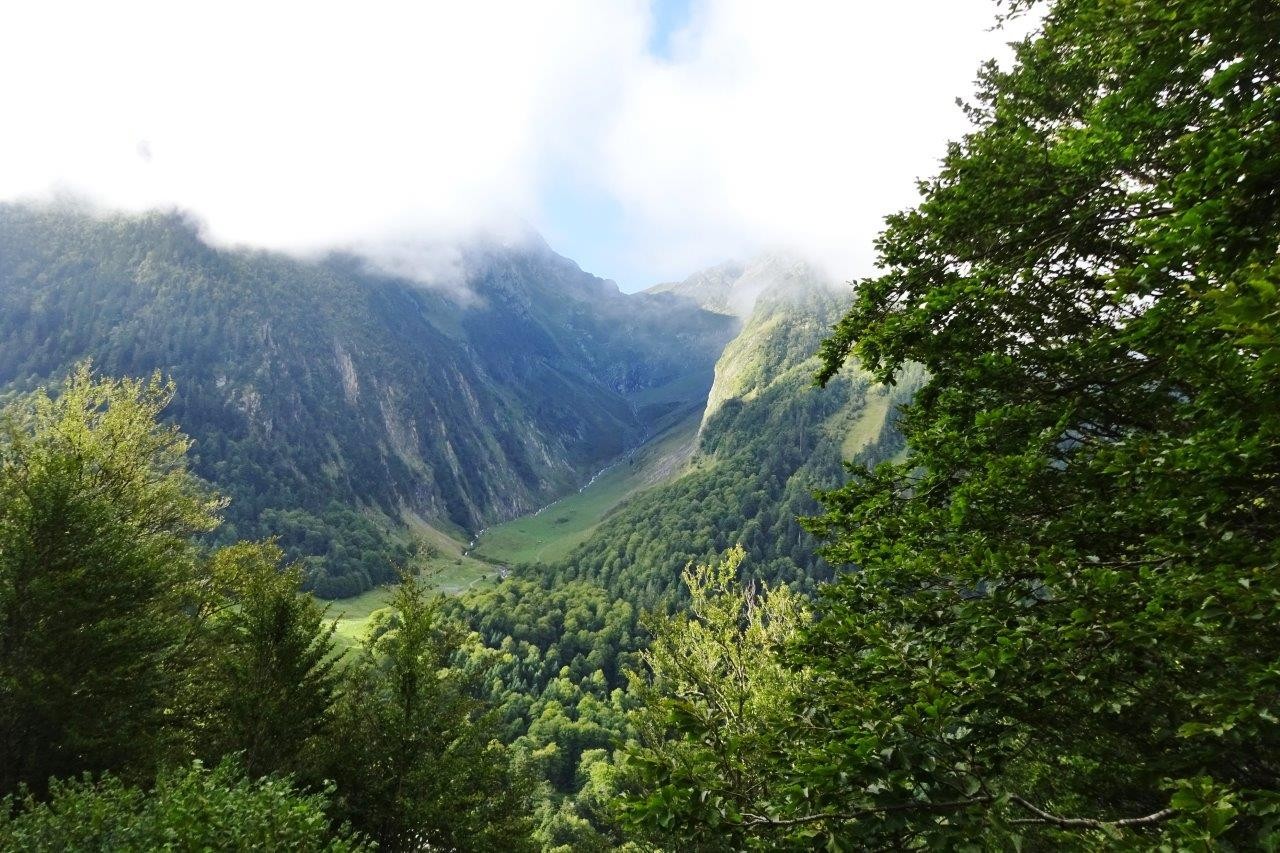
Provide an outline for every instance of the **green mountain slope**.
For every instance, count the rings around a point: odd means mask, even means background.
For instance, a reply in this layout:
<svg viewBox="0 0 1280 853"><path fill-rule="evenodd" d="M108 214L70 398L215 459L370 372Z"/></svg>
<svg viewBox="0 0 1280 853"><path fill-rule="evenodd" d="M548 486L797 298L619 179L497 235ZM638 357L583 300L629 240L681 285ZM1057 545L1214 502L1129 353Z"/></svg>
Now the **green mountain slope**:
<svg viewBox="0 0 1280 853"><path fill-rule="evenodd" d="M704 561L739 543L749 554L744 577L787 583L807 592L834 571L814 556L815 544L796 522L796 516L816 513L812 489L833 487L846 479L845 461L871 463L898 455L903 445L893 416L922 380L917 370L906 371L894 387L875 385L865 373L850 369L822 390L813 387L818 344L851 295L795 260L769 256L745 266L719 268L665 289L710 306L744 305L741 330L717 361L715 387L679 427L633 454L635 467L611 469L582 491L537 514L500 525L481 536L475 553L507 561L525 560L501 583L476 587L451 605L501 661L487 685L509 740L540 760L541 771L556 792L567 797L561 808L590 820L600 816L574 797L619 739L628 736L626 712L635 700L624 693L625 673L647 641L641 614L649 608L678 607L682 597L681 570L689 561ZM725 269L737 269L726 282Z"/></svg>
<svg viewBox="0 0 1280 853"><path fill-rule="evenodd" d="M476 245L462 250L469 300L375 272L361 259L337 256L310 263L266 252L217 249L203 242L195 225L177 214L95 217L71 210L4 205L0 207L0 388L23 390L58 379L77 360L92 357L97 369L116 376L161 370L176 380L180 391L168 414L196 439L196 471L233 497L223 537L280 535L291 556L310 556L313 586L322 594L346 596L390 577L392 562L406 555L404 519L418 516L446 529L469 530L526 513L581 485L592 473L644 439L672 413L706 393L714 361L733 330L733 321L672 295L626 295L536 242L516 248Z"/></svg>
<svg viewBox="0 0 1280 853"><path fill-rule="evenodd" d="M600 472L582 489L531 514L489 528L479 535L474 553L486 559L506 564L524 562L553 562L567 556L576 545L585 540L615 508L637 492L669 481L683 471L695 449L701 417L701 408L688 412L667 429Z"/></svg>
<svg viewBox="0 0 1280 853"><path fill-rule="evenodd" d="M745 314L743 327L718 360L690 460L652 488L637 489L592 529L591 536L558 561L553 556L576 542L558 538L546 524L540 530L542 551L523 554L547 565L520 569L525 575L557 580L586 579L602 583L612 594L647 607L679 596L679 572L687 562L707 559L733 545L742 544L749 553L749 573L771 582L794 583L807 590L832 572L814 553L816 545L795 519L816 511L813 490L833 487L846 479L845 462L871 464L899 453L902 441L892 422L897 404L909 398L921 377L909 372L891 389L873 383L865 373L850 369L823 390L813 387L817 346L848 304L848 290L834 286L814 269L792 258L769 255L741 268L720 267L663 290L684 295L710 307L733 305ZM737 272L725 282L726 268Z"/></svg>

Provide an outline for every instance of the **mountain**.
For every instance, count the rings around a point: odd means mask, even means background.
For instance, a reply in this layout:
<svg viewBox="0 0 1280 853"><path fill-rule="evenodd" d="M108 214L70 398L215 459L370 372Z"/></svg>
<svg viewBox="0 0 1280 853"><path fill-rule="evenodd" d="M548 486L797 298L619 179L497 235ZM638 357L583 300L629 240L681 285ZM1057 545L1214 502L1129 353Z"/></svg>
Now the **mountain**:
<svg viewBox="0 0 1280 853"><path fill-rule="evenodd" d="M798 368L803 369L821 341L848 307L851 295L801 259L775 254L761 257L742 270L725 291L723 299L744 317L746 325L724 350L715 367L715 376L703 416L704 427L728 400L748 402L757 398Z"/></svg>
<svg viewBox="0 0 1280 853"><path fill-rule="evenodd" d="M336 255L310 262L270 252L213 247L202 239L198 227L180 213L96 216L65 208L0 205L0 388L19 392L57 379L86 357L103 373L135 375L161 370L178 384L169 416L195 439L195 470L232 498L221 538L279 535L292 557L310 557L312 586L325 595L351 594L390 577L392 562L406 556L403 523L422 520L447 530L468 531L530 511L586 482L590 475L671 419L702 408L719 354L736 329L736 321L676 293L625 294L534 240L514 247L479 243L460 247L462 279L447 291L381 272L359 257Z"/></svg>
<svg viewBox="0 0 1280 853"><path fill-rule="evenodd" d="M683 281L628 296L532 239L513 245L479 242L457 247L457 279L430 287L342 253L308 262L276 253L211 247L181 214L92 216L67 209L0 206L0 397L58 381L75 362L91 357L101 373L136 375L158 370L173 377L178 390L167 414L195 439L194 469L233 499L219 541L278 535L290 556L307 559L312 590L335 598L342 645L357 643L388 602L384 582L417 544L441 589L456 593L444 605L488 646L484 687L505 741L534 757L562 809L627 730L626 671L646 642L643 611L681 606L681 568L742 544L748 555L742 579L784 583L810 594L839 568L825 565L798 519L818 511L813 491L837 487L849 476L845 463L872 464L902 451L894 405L907 399L922 378L910 369L889 389L850 367L823 389L814 387L818 345L849 304L851 293L802 260L776 254L708 269Z"/></svg>
<svg viewBox="0 0 1280 853"><path fill-rule="evenodd" d="M734 300L735 306L731 307L730 298L735 282L742 277L744 269L743 264L731 261L697 272L681 282L664 283L652 286L646 291L653 294L666 293L690 299L705 309L732 316L740 316L744 313L739 309L740 300Z"/></svg>
<svg viewBox="0 0 1280 853"><path fill-rule="evenodd" d="M896 424L896 404L906 401L923 379L918 368L906 369L891 388L875 383L867 373L849 367L823 389L814 386L817 346L851 301L852 293L803 261L770 254L743 264L723 265L656 290L725 312L733 304L739 331L717 359L714 384L700 409L682 417L580 491L538 512L483 532L475 553L513 566L508 580L451 599L451 605L499 661L486 686L507 740L540 760L546 779L574 813L590 817L590 767L633 733L628 727L627 670L643 670L639 654L647 644L646 610L678 610L687 603L680 571L691 562L709 562L736 544L745 549L741 581L786 584L809 595L838 570L815 556L816 543L797 518L819 512L813 490L835 488L850 476L845 463L870 465L899 455L904 443ZM588 791L585 801L572 802L579 791Z"/></svg>
<svg viewBox="0 0 1280 853"><path fill-rule="evenodd" d="M744 322L752 317L758 300L765 295L775 302L788 299L804 300L818 293L841 294L843 289L826 275L804 259L781 251L761 254L746 264L734 261L723 263L695 273L683 281L654 285L644 292L651 294L669 294L691 300L706 310L735 317Z"/></svg>
<svg viewBox="0 0 1280 853"><path fill-rule="evenodd" d="M670 601L681 594L679 570L690 561L704 561L739 543L747 549L749 574L767 581L793 583L808 590L832 572L814 553L817 545L796 519L817 512L814 490L834 488L847 479L846 463L871 464L895 456L903 447L895 425L896 405L909 399L922 377L917 370L907 370L893 388L881 386L860 370L847 369L822 390L813 386L818 345L849 305L852 293L803 261L782 255L765 255L745 265L723 265L649 292L685 297L706 307L736 311L741 327L716 362L714 380L680 466L664 468L665 476L656 486L644 467L668 463L673 453L655 454L631 476L638 486L601 513L599 521L572 551L544 541L536 553L569 553L544 565L520 567L519 574L564 582L577 579L601 583L612 595L645 607ZM582 528L566 509L566 534ZM502 557L502 549L488 546L488 555ZM530 549L518 542L521 555Z"/></svg>

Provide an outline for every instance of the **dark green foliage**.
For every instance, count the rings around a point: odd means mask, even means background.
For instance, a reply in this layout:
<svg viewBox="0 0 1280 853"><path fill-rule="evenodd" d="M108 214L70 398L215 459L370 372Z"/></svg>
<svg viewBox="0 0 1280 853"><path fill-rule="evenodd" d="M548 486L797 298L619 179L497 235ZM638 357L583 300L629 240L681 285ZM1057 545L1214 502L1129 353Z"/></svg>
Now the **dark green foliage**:
<svg viewBox="0 0 1280 853"><path fill-rule="evenodd" d="M548 798L543 802L539 816L539 826L533 835L545 853L590 853L600 851L636 849L614 813L620 786L625 784L622 775L604 750L593 750L583 756L576 794L571 798Z"/></svg>
<svg viewBox="0 0 1280 853"><path fill-rule="evenodd" d="M156 420L173 389L167 383L97 380L82 365L54 398L41 392L7 406L0 441L0 679L0 741L3 793L19 796L0 809L0 847L7 849L349 849L355 838L331 827L327 796L338 792L338 807L392 850L429 842L450 849L522 849L533 831L527 801L531 787L493 736L497 726L478 697L483 665L448 668L466 635L416 581L407 583L392 600L397 611L363 655L341 673L321 604L300 592L301 567L280 568L281 550L273 544L241 543L208 551L195 538L213 527L220 502L185 468L186 437ZM192 757L231 758L212 773L164 768L189 767ZM312 793L295 792L293 779Z"/></svg>
<svg viewBox="0 0 1280 853"><path fill-rule="evenodd" d="M72 211L4 205L0 207L0 386L28 390L89 356L108 375L140 375L159 369L176 378L180 390L166 413L196 440L192 468L233 499L216 543L276 535L289 560L310 559L309 583L323 596L349 595L390 580L411 554L399 526L406 511L469 530L540 506L642 439L660 408L632 405L628 394L692 376L709 383L712 364L734 324L672 296L624 295L538 244L506 251L475 247L464 251L458 285L468 298L374 273L365 263L344 256L309 264L269 253L219 250L202 242L195 227L177 215L93 217Z"/></svg>
<svg viewBox="0 0 1280 853"><path fill-rule="evenodd" d="M527 580L511 579L491 589L469 595L450 605L484 643L488 653L469 653L485 666L485 688L498 713L503 739L528 753L539 753L538 770L559 792L573 792L579 783L580 760L586 751L611 748L625 725L625 670L643 641L636 608L625 600L614 599L593 583L576 582L545 588Z"/></svg>
<svg viewBox="0 0 1280 853"><path fill-rule="evenodd" d="M210 574L214 583L226 590L225 602L202 637L207 668L193 673L193 712L202 718L203 741L197 748L211 757L238 751L247 774L292 773L310 781L328 748L330 711L336 697L338 682L332 637L335 625L324 621L324 610L313 597L298 594L303 579L299 565L281 569L281 551L274 545L242 543L220 549L211 558Z"/></svg>
<svg viewBox="0 0 1280 853"><path fill-rule="evenodd" d="M47 802L24 796L0 800L0 849L36 853L74 850L131 853L159 850L181 851L238 850L354 851L370 849L369 845L346 828L332 829L327 814L332 789L310 794L297 790L288 779L268 778L251 781L234 761L224 761L210 771L198 764L162 775L151 791L127 785L113 775L52 783Z"/></svg>
<svg viewBox="0 0 1280 853"><path fill-rule="evenodd" d="M191 614L202 609L201 562L191 536L212 529L219 504L188 471L183 457L189 442L175 428L156 425L156 416L173 394L172 386L159 381L96 382L82 365L54 399L42 392L8 406L0 415L0 792L10 793L20 781L41 789L50 776L108 769L143 769L156 753L169 701L181 680L181 655L195 627Z"/></svg>
<svg viewBox="0 0 1280 853"><path fill-rule="evenodd" d="M507 748L497 741L495 721L476 697L478 672L449 665L466 640L462 627L444 616L442 596L430 594L421 581L406 576L392 599L393 616L372 635L361 658L350 665L337 713L338 740L331 745L331 773L339 782L340 804L355 825L388 849L496 850L531 849L528 785L512 766Z"/></svg>
<svg viewBox="0 0 1280 853"><path fill-rule="evenodd" d="M1020 46L1014 70L986 69L973 115L979 129L952 148L919 208L891 218L880 245L885 275L862 283L857 302L824 350L828 377L852 354L885 378L905 362L921 362L932 375L901 422L912 451L903 465L882 468L830 496L813 529L830 540L826 558L863 567L832 587L804 658L819 674L812 719L828 733L793 758L808 795L778 802L779 818L828 813L824 827L861 845L985 843L1090 848L1109 843L1191 849L1273 847L1280 788L1280 512L1280 362L1276 350L1280 231L1280 7L1273 2L1059 0L1048 8L1042 35Z"/></svg>
<svg viewBox="0 0 1280 853"><path fill-rule="evenodd" d="M510 745L528 774L543 783L537 835L549 849L568 844L574 850L621 842L620 830L606 804L612 750L627 734L627 711L636 704L625 694L625 671L644 641L637 608L624 599L616 599L594 584L578 581L546 587L530 580L511 578L495 587L448 602L448 610L475 632L484 645L465 647L453 656L458 666L482 675L479 684L495 712L500 738Z"/></svg>
<svg viewBox="0 0 1280 853"><path fill-rule="evenodd" d="M648 752L640 750L629 813L642 829L683 849L1261 849L1280 845L1280 622L1280 353L1277 349L1280 230L1280 8L1270 2L1060 0L1048 5L1042 31L1018 46L1016 67L984 69L971 135L952 147L918 208L890 218L879 244L884 275L861 283L855 304L823 349L822 380L830 382L854 356L884 382L919 364L929 377L899 422L909 448L904 461L868 470L822 497L825 513L809 522L832 564L852 566L823 592L817 623L742 667L727 667L685 688L669 672L700 673L686 634L675 633L677 653L649 660L653 696L641 715L655 724ZM735 730L735 708L714 708L707 698L784 663L806 684L742 772L702 756Z"/></svg>

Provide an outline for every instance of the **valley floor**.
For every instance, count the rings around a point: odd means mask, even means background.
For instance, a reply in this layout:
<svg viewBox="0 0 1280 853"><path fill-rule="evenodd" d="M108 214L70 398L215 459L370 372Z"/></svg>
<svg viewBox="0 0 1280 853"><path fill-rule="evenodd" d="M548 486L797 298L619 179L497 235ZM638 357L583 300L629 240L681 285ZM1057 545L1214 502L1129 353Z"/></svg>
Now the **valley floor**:
<svg viewBox="0 0 1280 853"><path fill-rule="evenodd" d="M645 444L618 459L579 491L526 516L513 519L483 531L471 546L453 534L415 518L410 520L411 529L434 547L435 553L419 562L439 590L451 596L497 581L509 565L524 562L553 562L569 554L575 546L587 539L604 518L632 495L675 478L685 467L696 443L701 417L701 410L691 411ZM391 591L389 587L379 587L354 597L329 602L329 613L337 622L335 641L342 652L356 647L363 641L376 614L387 606Z"/></svg>
<svg viewBox="0 0 1280 853"><path fill-rule="evenodd" d="M478 537L473 553L482 558L504 564L526 562L553 562L567 556L575 546L588 538L602 520L621 503L638 492L670 480L678 474L690 457L696 441L701 414L692 412L647 443L618 459L579 491L533 513L489 528Z"/></svg>
<svg viewBox="0 0 1280 853"><path fill-rule="evenodd" d="M499 578L502 567L464 554L464 543L444 532L416 520L413 524L414 532L426 539L435 549L436 553L419 559L423 574L429 577L438 589L448 595L455 595L477 587L492 583ZM389 587L381 586L354 597L327 602L329 617L336 619L337 627L334 638L340 652L358 647L365 637L375 614L387 607L391 592Z"/></svg>

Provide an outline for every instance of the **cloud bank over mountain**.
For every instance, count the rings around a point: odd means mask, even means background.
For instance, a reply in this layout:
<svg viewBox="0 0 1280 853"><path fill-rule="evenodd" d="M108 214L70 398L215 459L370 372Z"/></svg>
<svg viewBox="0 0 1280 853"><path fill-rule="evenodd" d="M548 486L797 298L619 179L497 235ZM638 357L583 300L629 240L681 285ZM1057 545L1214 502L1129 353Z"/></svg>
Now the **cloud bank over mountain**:
<svg viewBox="0 0 1280 853"><path fill-rule="evenodd" d="M639 0L451 3L76 3L8 4L0 14L0 73L7 82L0 99L7 131L0 138L0 199L68 194L127 210L174 204L197 214L212 240L309 253L338 247L370 253L428 236L436 242L484 234L512 241L533 228L589 268L634 289L728 257L781 246L815 257L839 277L866 273L881 216L912 201L915 178L930 173L943 150L937 140L965 129L953 98L968 94L979 61L1002 53L1009 34L989 31L995 12L989 0L914 0L894 4L704 0L691 4L674 30L657 32L664 11Z"/></svg>

